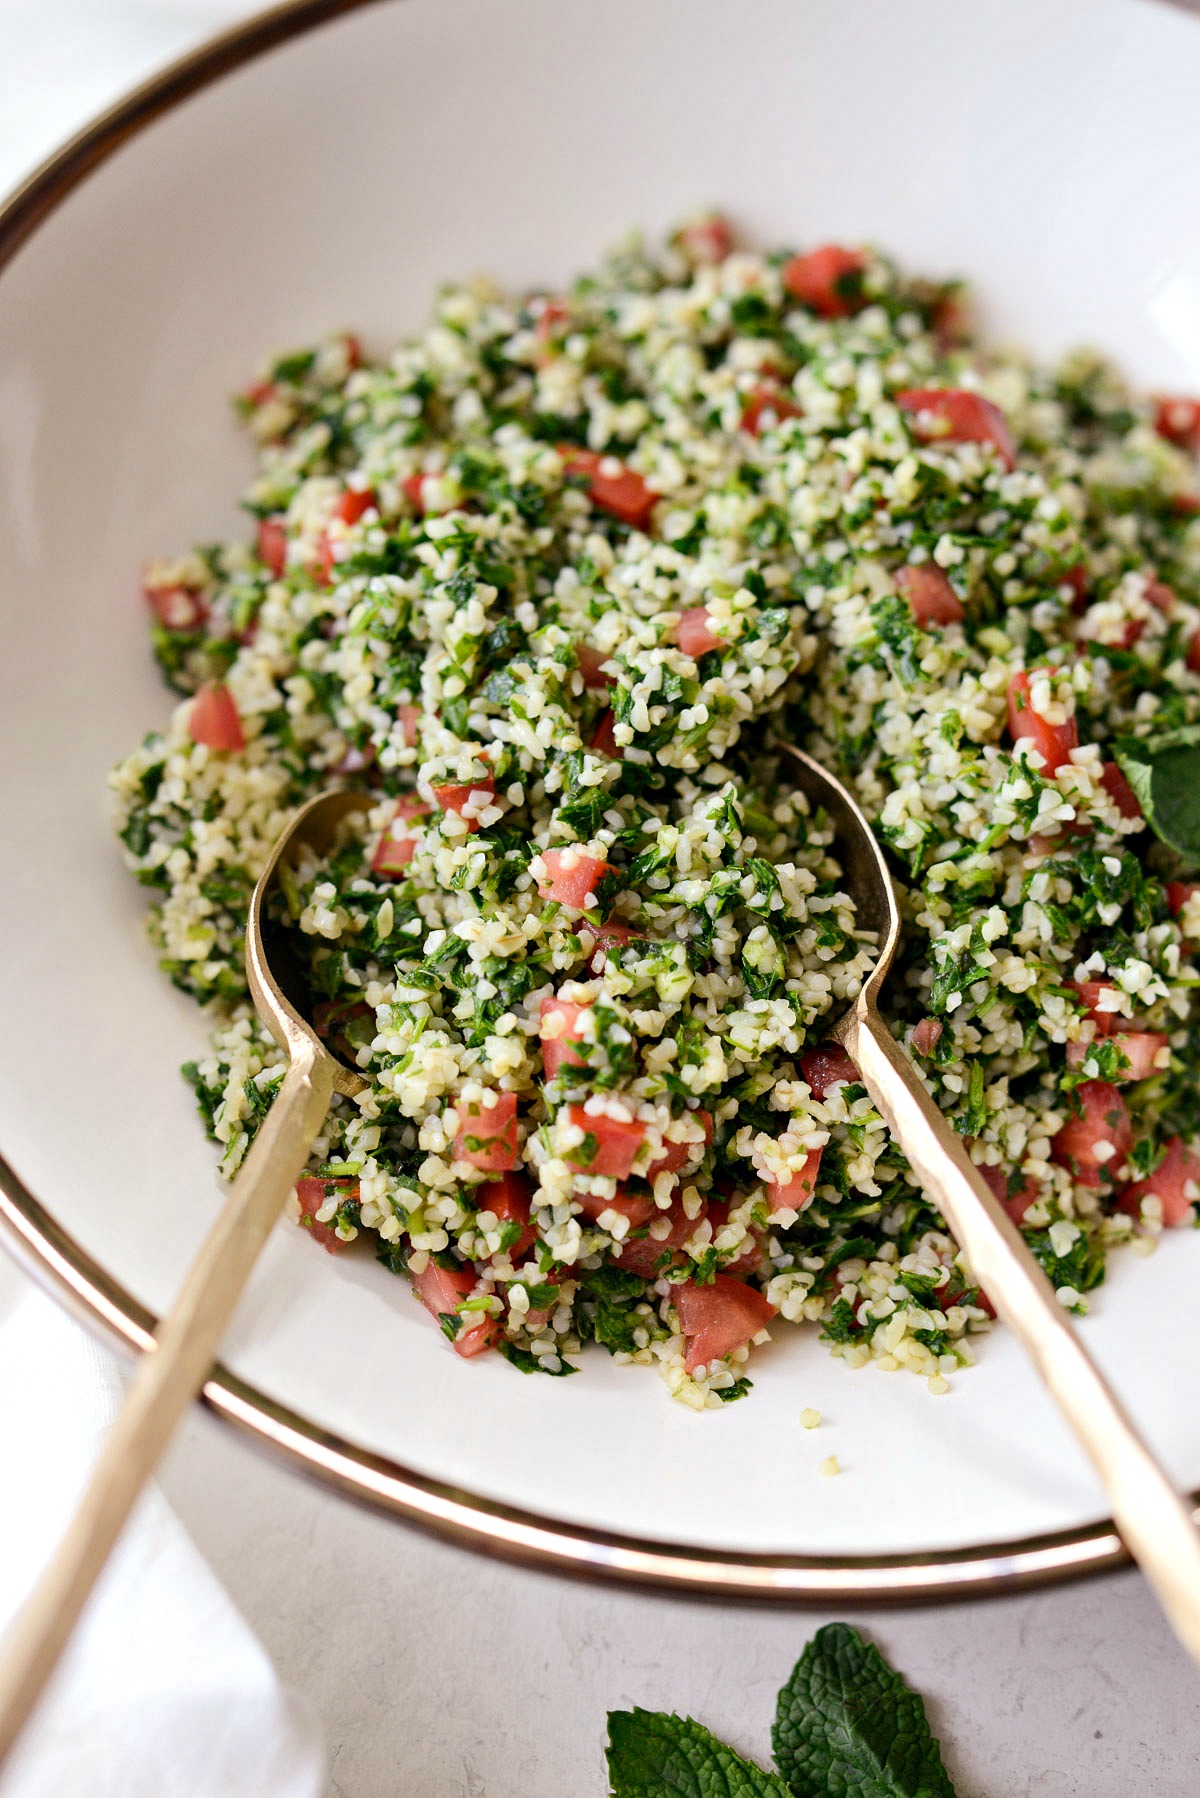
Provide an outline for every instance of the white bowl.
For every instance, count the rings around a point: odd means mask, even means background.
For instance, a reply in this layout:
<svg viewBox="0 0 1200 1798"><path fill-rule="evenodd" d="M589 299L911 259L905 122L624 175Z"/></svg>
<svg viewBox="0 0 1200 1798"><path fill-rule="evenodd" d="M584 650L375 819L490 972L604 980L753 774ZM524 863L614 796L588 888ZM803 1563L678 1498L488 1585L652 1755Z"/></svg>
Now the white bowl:
<svg viewBox="0 0 1200 1798"><path fill-rule="evenodd" d="M141 932L142 896L122 869L106 820L105 770L169 705L150 660L136 571L144 556L246 527L232 504L249 464L225 400L264 352L346 324L380 347L423 322L434 283L483 268L518 287L565 280L633 221L657 231L702 201L727 207L749 241L877 240L915 269L973 277L990 324L1046 353L1083 339L1111 346L1145 382L1187 387L1200 381L1200 224L1177 196L1200 159L1200 29L1157 5L1085 0L982 6L755 0L734 14L722 0L608 0L603 10L546 0L287 7L186 64L67 149L0 218L0 588L6 609L0 723L6 738L0 1123L5 1234L58 1289L132 1343L169 1300L219 1201L213 1163L177 1069L205 1040L201 1016L160 977ZM590 1353L573 1381L522 1379L496 1357L462 1363L399 1283L367 1258L330 1261L295 1229L272 1240L206 1395L216 1408L344 1488L506 1552L709 1590L815 1595L945 1591L1109 1563L1119 1554L1100 1490L1010 1338L998 1332L943 1399L909 1376L847 1371L808 1334L789 1331L757 1359L751 1400L699 1418L670 1404L657 1378ZM1189 1349L1200 1237L1175 1233L1148 1264L1117 1255L1084 1332L1181 1481L1200 1486L1200 1365ZM798 1423L808 1405L829 1421L813 1434ZM846 1470L837 1480L816 1471L831 1452Z"/></svg>

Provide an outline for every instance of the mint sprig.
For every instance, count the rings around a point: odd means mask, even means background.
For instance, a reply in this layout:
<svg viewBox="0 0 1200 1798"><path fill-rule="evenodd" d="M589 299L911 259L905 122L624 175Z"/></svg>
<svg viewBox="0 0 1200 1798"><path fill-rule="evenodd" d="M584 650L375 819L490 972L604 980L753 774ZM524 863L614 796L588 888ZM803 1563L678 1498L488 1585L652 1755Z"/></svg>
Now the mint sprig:
<svg viewBox="0 0 1200 1798"><path fill-rule="evenodd" d="M1153 832L1194 866L1200 862L1200 726L1193 725L1159 733L1143 739L1122 738L1114 746L1115 756Z"/></svg>
<svg viewBox="0 0 1200 1798"><path fill-rule="evenodd" d="M820 1630L805 1650L779 1696L772 1738L775 1760L796 1798L912 1798L955 1798L921 1700L875 1648L848 1625L836 1622Z"/></svg>
<svg viewBox="0 0 1200 1798"><path fill-rule="evenodd" d="M696 1722L676 1715L636 1710L609 1713L608 1769L613 1798L789 1798L789 1788L783 1780L747 1761Z"/></svg>
<svg viewBox="0 0 1200 1798"><path fill-rule="evenodd" d="M698 1723L676 1715L639 1709L610 1713L607 1756L612 1798L956 1798L919 1696L851 1626L837 1622L817 1631L779 1695L771 1741L779 1773L769 1772L742 1757Z"/></svg>

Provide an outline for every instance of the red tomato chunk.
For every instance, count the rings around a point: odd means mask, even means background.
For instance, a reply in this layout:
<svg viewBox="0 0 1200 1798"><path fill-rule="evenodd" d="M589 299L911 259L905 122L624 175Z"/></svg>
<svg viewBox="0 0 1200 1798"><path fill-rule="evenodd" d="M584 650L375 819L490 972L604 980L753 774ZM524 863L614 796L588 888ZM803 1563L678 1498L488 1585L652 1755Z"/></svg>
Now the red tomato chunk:
<svg viewBox="0 0 1200 1798"><path fill-rule="evenodd" d="M1009 682L1007 698L1009 731L1015 744L1022 740L1030 741L1042 757L1047 771L1053 775L1070 757L1070 751L1079 746L1077 723L1073 716L1062 724L1052 724L1033 708L1030 697L1032 682L1048 672L1045 668L1015 673Z"/></svg>
<svg viewBox="0 0 1200 1798"><path fill-rule="evenodd" d="M685 1370L690 1373L700 1366L719 1361L751 1340L777 1312L760 1290L720 1272L710 1284L702 1285L687 1281L674 1288L673 1295L681 1330L687 1341Z"/></svg>
<svg viewBox="0 0 1200 1798"><path fill-rule="evenodd" d="M611 709L606 709L599 717L588 744L589 750L598 755L611 759L623 759L623 751L618 745L615 738L615 715Z"/></svg>
<svg viewBox="0 0 1200 1798"><path fill-rule="evenodd" d="M857 1083L860 1079L859 1071L843 1048L835 1043L826 1043L802 1053L799 1063L802 1077L808 1085L814 1098L822 1102L832 1087L841 1083Z"/></svg>
<svg viewBox="0 0 1200 1798"><path fill-rule="evenodd" d="M1200 449L1200 400L1179 396L1161 396L1157 402L1154 423L1157 433L1174 444L1194 452Z"/></svg>
<svg viewBox="0 0 1200 1798"><path fill-rule="evenodd" d="M763 386L756 389L749 395L740 420L740 429L757 438L764 429L789 419L802 416L802 409L778 388Z"/></svg>
<svg viewBox="0 0 1200 1798"><path fill-rule="evenodd" d="M477 778L466 784L435 785L432 790L438 805L445 811L451 811L463 817L472 833L480 828L479 814L494 802L496 792L495 781L489 776Z"/></svg>
<svg viewBox="0 0 1200 1798"><path fill-rule="evenodd" d="M259 520L257 537L259 556L275 580L281 578L285 572L287 557L287 536L285 522L281 517L275 516Z"/></svg>
<svg viewBox="0 0 1200 1798"><path fill-rule="evenodd" d="M659 1214L651 1194L631 1192L619 1188L613 1198L603 1198L590 1193L577 1195L577 1200L585 1216L595 1222L607 1211L612 1211L628 1220L630 1229L639 1229Z"/></svg>
<svg viewBox="0 0 1200 1798"><path fill-rule="evenodd" d="M911 1035L911 1043L914 1050L923 1057L931 1055L942 1035L944 1027L941 1020L925 1017L913 1029Z"/></svg>
<svg viewBox="0 0 1200 1798"><path fill-rule="evenodd" d="M577 664L584 678L585 687L589 689L601 689L608 688L616 684L615 677L605 672L605 667L610 658L587 643L579 642L575 646Z"/></svg>
<svg viewBox="0 0 1200 1798"><path fill-rule="evenodd" d="M540 1035L544 1074L547 1080L552 1080L562 1065L577 1066L586 1065L586 1058L573 1046L584 1038L582 1020L591 1011L590 1007L549 996L540 1002Z"/></svg>
<svg viewBox="0 0 1200 1798"><path fill-rule="evenodd" d="M460 1122L454 1145L454 1158L487 1172L502 1172L516 1168L518 1157L517 1121L517 1096L512 1093L496 1093L491 1104L469 1103L459 1107Z"/></svg>
<svg viewBox="0 0 1200 1798"><path fill-rule="evenodd" d="M729 221L719 214L713 213L688 221L678 232L674 241L693 264L718 264L729 256L733 247L733 236Z"/></svg>
<svg viewBox="0 0 1200 1798"><path fill-rule="evenodd" d="M700 606L685 611L680 615L675 634L677 644L682 653L696 660L713 650L727 647L725 640L716 635L711 628L707 608Z"/></svg>
<svg viewBox="0 0 1200 1798"><path fill-rule="evenodd" d="M687 1114L693 1121L700 1124L704 1132L703 1142L685 1142L669 1141L664 1143L662 1155L647 1170L646 1177L650 1182L663 1172L678 1174L684 1168L699 1161L713 1137L713 1118L707 1110L699 1109Z"/></svg>
<svg viewBox="0 0 1200 1798"><path fill-rule="evenodd" d="M866 257L861 253L830 243L807 254L793 257L782 267L781 278L787 291L822 317L832 319L848 316L861 309L865 302L861 293L861 276L866 267Z"/></svg>
<svg viewBox="0 0 1200 1798"><path fill-rule="evenodd" d="M414 1276L413 1283L417 1296L435 1318L462 1316L462 1322L453 1340L455 1353L465 1358L472 1358L492 1346L500 1337L502 1330L500 1319L491 1312L460 1313L458 1309L463 1300L472 1296L478 1283L472 1269L446 1269L430 1259L422 1272Z"/></svg>
<svg viewBox="0 0 1200 1798"><path fill-rule="evenodd" d="M347 489L340 497L335 508L334 516L350 526L357 522L369 511L378 507L377 495L370 489Z"/></svg>
<svg viewBox="0 0 1200 1798"><path fill-rule="evenodd" d="M180 583L159 582L146 575L143 579L143 595L159 622L168 630L193 633L202 630L208 621L209 607L202 593Z"/></svg>
<svg viewBox="0 0 1200 1798"><path fill-rule="evenodd" d="M649 487L641 476L614 458L569 445L560 445L567 475L585 477L590 497L596 506L638 530L648 529L654 508L660 496Z"/></svg>
<svg viewBox="0 0 1200 1798"><path fill-rule="evenodd" d="M801 1168L791 1174L787 1181L768 1181L769 1212L773 1213L784 1209L803 1210L810 1204L814 1195L823 1153L822 1149L818 1148L810 1152Z"/></svg>
<svg viewBox="0 0 1200 1798"><path fill-rule="evenodd" d="M1082 1186L1099 1187L1103 1174L1116 1175L1122 1167L1132 1143L1132 1124L1122 1096L1114 1085L1101 1080L1087 1080L1077 1089L1074 1096L1082 1107L1081 1115L1071 1115L1053 1141L1053 1158L1066 1166Z"/></svg>
<svg viewBox="0 0 1200 1798"><path fill-rule="evenodd" d="M607 876L615 872L607 862L570 848L543 851L541 858L546 867L546 875L538 884L538 892L543 898L580 909L585 908L587 900Z"/></svg>
<svg viewBox="0 0 1200 1798"><path fill-rule="evenodd" d="M340 1203L357 1200L359 1196L359 1181L349 1177L325 1178L314 1176L303 1176L297 1181L295 1189L301 1212L301 1223L328 1252L337 1253L351 1245L339 1236L332 1224L318 1222L315 1215L325 1204L327 1200L336 1190Z"/></svg>
<svg viewBox="0 0 1200 1798"><path fill-rule="evenodd" d="M528 1253L536 1239L536 1231L531 1222L531 1188L528 1179L522 1174L509 1171L497 1178L485 1182L475 1189L474 1197L478 1210L492 1212L502 1225L514 1223L520 1226L519 1234L506 1251L515 1264Z"/></svg>
<svg viewBox="0 0 1200 1798"><path fill-rule="evenodd" d="M1129 1068L1113 1075L1113 1080L1124 1083L1147 1079L1160 1068L1159 1056L1169 1047L1166 1033L1150 1032L1123 1032L1111 1035L1110 1039L1130 1063ZM1069 1067L1080 1067L1085 1063L1093 1046L1076 1042L1067 1044L1066 1061Z"/></svg>
<svg viewBox="0 0 1200 1798"><path fill-rule="evenodd" d="M979 394L967 390L922 388L901 391L894 396L899 407L913 417L912 431L919 441L933 443L955 443L976 442L993 447L1006 471L1015 467L1015 448L1006 418L999 408Z"/></svg>
<svg viewBox="0 0 1200 1798"><path fill-rule="evenodd" d="M1040 1196L1039 1190L1034 1182L1028 1181L1014 1194L1010 1195L1008 1174L1001 1166L987 1165L977 1169L997 1199L1004 1207L1012 1221L1019 1227L1023 1222L1027 1212Z"/></svg>
<svg viewBox="0 0 1200 1798"><path fill-rule="evenodd" d="M964 616L963 608L951 583L942 569L932 562L904 566L895 574L896 584L908 601L916 623L923 627L931 624L944 625L961 621Z"/></svg>
<svg viewBox="0 0 1200 1798"><path fill-rule="evenodd" d="M1200 888L1200 882L1168 882L1165 889L1168 907L1174 917L1178 917L1190 900Z"/></svg>
<svg viewBox="0 0 1200 1798"><path fill-rule="evenodd" d="M1118 992L1114 983L1107 981L1082 981L1067 980L1064 985L1076 994L1084 1014L1094 1022L1096 1037L1107 1037L1123 1026L1126 1021L1122 1013L1102 1004L1102 996Z"/></svg>
<svg viewBox="0 0 1200 1798"><path fill-rule="evenodd" d="M1122 817L1131 819L1143 817L1140 803L1119 766L1116 762L1105 762L1102 767L1100 783L1111 799Z"/></svg>
<svg viewBox="0 0 1200 1798"><path fill-rule="evenodd" d="M597 923L590 917L580 921L580 929L591 939L592 945L589 955L589 970L597 973L602 955L606 957L611 949L621 947L632 941L642 940L638 932L631 927L618 922Z"/></svg>
<svg viewBox="0 0 1200 1798"><path fill-rule="evenodd" d="M245 738L236 704L227 687L223 683L209 682L199 689L191 705L189 716L189 730L194 742L215 751L236 752L245 749Z"/></svg>
<svg viewBox="0 0 1200 1798"><path fill-rule="evenodd" d="M578 1172L623 1180L629 1176L645 1134L645 1125L640 1121L615 1118L603 1113L594 1115L586 1111L582 1105L571 1105L568 1112L569 1121L585 1133L585 1142L567 1154L566 1159L569 1165Z"/></svg>
<svg viewBox="0 0 1200 1798"><path fill-rule="evenodd" d="M621 1249L620 1264L622 1268L648 1279L656 1276L665 1255L668 1265L677 1265L684 1259L679 1253L683 1244L692 1237L706 1214L703 1205L695 1218L689 1218L680 1203L676 1202L668 1211L654 1210L651 1220L655 1225L665 1219L670 1223L667 1232L660 1236L650 1235L627 1242Z"/></svg>
<svg viewBox="0 0 1200 1798"><path fill-rule="evenodd" d="M1142 1181L1127 1186L1121 1196L1119 1208L1135 1216L1139 1216L1142 1199L1151 1196L1157 1197L1161 1205L1164 1225L1175 1227L1192 1224L1195 1216L1193 1206L1200 1193L1200 1156L1185 1146L1179 1136L1170 1139L1165 1157L1154 1174Z"/></svg>

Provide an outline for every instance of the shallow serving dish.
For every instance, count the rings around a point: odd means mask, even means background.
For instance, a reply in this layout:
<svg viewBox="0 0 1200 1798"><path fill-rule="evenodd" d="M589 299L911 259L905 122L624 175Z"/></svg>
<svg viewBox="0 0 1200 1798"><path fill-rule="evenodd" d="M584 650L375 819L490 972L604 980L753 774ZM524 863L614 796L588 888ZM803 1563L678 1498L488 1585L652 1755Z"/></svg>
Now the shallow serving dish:
<svg viewBox="0 0 1200 1798"><path fill-rule="evenodd" d="M1110 347L1149 385L1200 386L1200 223L1177 196L1200 156L1200 26L1148 0L1032 0L996 7L754 0L733 29L721 0L610 0L604 14L547 0L310 4L281 8L173 70L69 147L0 214L0 586L4 609L3 976L6 1026L0 1044L3 1239L91 1318L139 1344L196 1248L217 1204L215 1168L177 1069L204 1041L200 1014L162 981L141 932L142 895L124 872L106 824L105 770L168 706L150 658L136 576L142 558L237 529L230 501L249 464L225 401L263 352L345 325L379 346L420 323L438 278L484 269L517 286L564 280L633 221L656 231L704 201L727 208L751 242L874 239L916 270L972 277L989 326L1049 354L1081 338ZM219 1412L345 1490L490 1548L571 1567L714 1591L820 1597L946 1593L1114 1563L1120 1552L1095 1483L1010 1338L997 1333L943 1399L914 1377L845 1369L809 1335L790 1331L756 1359L751 1400L703 1417L671 1405L658 1379L591 1352L571 1382L522 1379L496 1357L459 1361L402 1285L365 1256L329 1261L296 1229L273 1239L206 1397ZM1200 1236L1175 1233L1148 1263L1119 1254L1083 1328L1181 1482L1200 1487L1200 1363L1190 1351ZM827 1420L815 1433L798 1422L809 1405ZM844 1476L817 1475L835 1452Z"/></svg>

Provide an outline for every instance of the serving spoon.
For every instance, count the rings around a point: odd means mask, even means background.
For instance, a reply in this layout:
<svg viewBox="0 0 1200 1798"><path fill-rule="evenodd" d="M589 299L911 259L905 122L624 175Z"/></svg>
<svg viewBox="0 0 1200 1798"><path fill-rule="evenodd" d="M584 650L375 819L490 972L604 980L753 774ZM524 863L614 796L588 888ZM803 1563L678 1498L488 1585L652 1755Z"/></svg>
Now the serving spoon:
<svg viewBox="0 0 1200 1798"><path fill-rule="evenodd" d="M796 786L829 817L859 922L878 936L877 959L856 1000L827 1033L844 1047L871 1099L905 1155L919 1184L936 1206L998 1314L1029 1355L1042 1382L1092 1462L1106 1490L1119 1533L1142 1570L1182 1645L1200 1663L1200 1542L1190 1510L1084 1346L1044 1272L931 1095L913 1059L892 1034L879 1011L879 1001L899 944L901 922L894 886L880 845L856 802L842 784L803 751L789 747Z"/></svg>
<svg viewBox="0 0 1200 1798"><path fill-rule="evenodd" d="M281 865L303 844L321 856L333 847L339 826L350 813L374 803L367 794L339 791L322 794L298 810L276 843L251 896L246 931L246 972L255 1007L288 1059L285 1077L225 1202L171 1308L154 1333L152 1350L141 1356L120 1411L66 1535L17 1618L0 1653L0 1766L20 1734L138 1497L187 1408L210 1374L221 1340L254 1265L304 1167L335 1092L352 1097L368 1083L329 1052L303 1014L304 994L280 936L271 926L266 907Z"/></svg>

